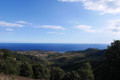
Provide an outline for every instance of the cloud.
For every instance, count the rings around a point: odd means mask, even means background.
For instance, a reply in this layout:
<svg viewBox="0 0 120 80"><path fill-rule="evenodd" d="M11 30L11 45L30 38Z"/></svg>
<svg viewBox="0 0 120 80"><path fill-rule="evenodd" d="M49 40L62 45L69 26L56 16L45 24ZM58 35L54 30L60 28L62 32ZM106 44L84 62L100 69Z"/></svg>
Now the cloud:
<svg viewBox="0 0 120 80"><path fill-rule="evenodd" d="M81 0L59 0L57 1L68 2L81 2Z"/></svg>
<svg viewBox="0 0 120 80"><path fill-rule="evenodd" d="M54 32L46 32L49 34L59 34L64 35L66 33L62 33Z"/></svg>
<svg viewBox="0 0 120 80"><path fill-rule="evenodd" d="M8 31L15 31L13 29L9 28L5 29Z"/></svg>
<svg viewBox="0 0 120 80"><path fill-rule="evenodd" d="M107 26L105 30L109 32L110 33L117 35L120 35L120 20L115 20L111 21L110 25Z"/></svg>
<svg viewBox="0 0 120 80"><path fill-rule="evenodd" d="M16 21L16 23L27 24L29 22L21 21Z"/></svg>
<svg viewBox="0 0 120 80"><path fill-rule="evenodd" d="M84 25L77 25L75 28L88 32L95 32L95 30L90 27L92 26Z"/></svg>
<svg viewBox="0 0 120 80"><path fill-rule="evenodd" d="M65 30L65 28L61 26L57 26L49 25L45 25L41 26L35 26L33 27L45 28L52 29Z"/></svg>
<svg viewBox="0 0 120 80"><path fill-rule="evenodd" d="M115 14L119 14L120 12L120 0L59 0L57 1L68 2L79 2L83 3L83 5L85 9L99 11L101 15L102 14L108 13Z"/></svg>
<svg viewBox="0 0 120 80"><path fill-rule="evenodd" d="M99 33L108 35L112 35L116 36L116 37L120 35L120 20L113 20L108 23L110 24L106 26L105 25L103 29L103 27L101 28L97 28L97 29L90 27L92 26L84 25L77 25L76 28L81 30L84 31L94 33Z"/></svg>
<svg viewBox="0 0 120 80"><path fill-rule="evenodd" d="M25 21L16 21L16 23L23 24L33 25L31 24L33 23L29 23Z"/></svg>
<svg viewBox="0 0 120 80"><path fill-rule="evenodd" d="M24 25L13 23L9 23L4 21L0 21L0 27L24 27Z"/></svg>

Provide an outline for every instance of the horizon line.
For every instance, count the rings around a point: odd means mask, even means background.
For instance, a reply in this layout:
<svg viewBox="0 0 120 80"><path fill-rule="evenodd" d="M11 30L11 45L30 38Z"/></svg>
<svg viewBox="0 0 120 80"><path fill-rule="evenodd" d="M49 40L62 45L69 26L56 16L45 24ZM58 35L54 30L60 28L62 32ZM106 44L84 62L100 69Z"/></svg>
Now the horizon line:
<svg viewBox="0 0 120 80"><path fill-rule="evenodd" d="M37 42L39 43L33 42L0 42L0 44L3 43L10 43L23 44L111 44L109 43L44 43L40 42L42 43Z"/></svg>

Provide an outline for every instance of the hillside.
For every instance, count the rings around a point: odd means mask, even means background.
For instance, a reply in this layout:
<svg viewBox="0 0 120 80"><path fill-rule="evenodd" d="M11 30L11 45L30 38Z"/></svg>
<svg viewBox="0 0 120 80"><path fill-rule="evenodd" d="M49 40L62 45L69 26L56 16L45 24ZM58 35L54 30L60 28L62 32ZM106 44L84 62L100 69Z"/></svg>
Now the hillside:
<svg viewBox="0 0 120 80"><path fill-rule="evenodd" d="M51 75L50 74L52 69L62 70L62 75L63 73L72 72L70 71L81 69L78 67L81 67L85 65L83 64L89 62L93 62L95 60L100 61L98 60L102 60L105 52L105 50L102 50L90 48L86 50L76 51L70 51L63 53L56 52L52 51L34 51L12 51L5 49L1 49L0 52L0 66L1 64L0 72L4 72L7 75L13 75L27 77L29 78L42 79L48 80L49 79ZM19 78L21 79L22 77L17 77L18 79L19 80ZM42 72L37 71L39 70L42 71ZM11 77L9 76L8 76L6 77ZM55 80L53 79L52 79L50 80ZM35 56L38 55L40 56ZM87 64L90 65L89 63ZM39 75L41 76L36 76ZM27 80L27 78L25 79Z"/></svg>
<svg viewBox="0 0 120 80"><path fill-rule="evenodd" d="M11 76L4 76L7 75L15 75L14 80L18 79L25 80L31 79L48 80L105 80L103 79L107 80L119 80L119 77L117 74L118 74L120 70L119 71L118 65L119 67L119 59L120 41L116 41L110 45L107 50L102 50L90 48L85 50L75 51L69 51L64 53L54 52L53 50L53 53L49 51L12 51L5 49L1 49L0 52L0 73L3 73L6 74L1 76L0 78L6 77L4 78L14 78ZM110 79L108 75L112 75L114 74L114 78L112 79L112 78ZM40 55L41 56L36 56L36 55ZM118 79L114 79L117 77ZM109 72L110 71L114 71L112 72ZM21 76L23 77L18 77ZM25 77L27 78L22 78Z"/></svg>

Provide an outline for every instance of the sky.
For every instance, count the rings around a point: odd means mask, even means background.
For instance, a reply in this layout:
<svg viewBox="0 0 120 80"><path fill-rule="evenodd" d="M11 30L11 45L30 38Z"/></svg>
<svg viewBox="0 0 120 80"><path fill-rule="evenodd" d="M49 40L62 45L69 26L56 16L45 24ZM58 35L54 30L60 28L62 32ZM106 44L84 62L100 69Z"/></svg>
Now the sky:
<svg viewBox="0 0 120 80"><path fill-rule="evenodd" d="M85 43L104 44L108 44L116 40L120 39L120 1L118 0L0 0L0 43Z"/></svg>

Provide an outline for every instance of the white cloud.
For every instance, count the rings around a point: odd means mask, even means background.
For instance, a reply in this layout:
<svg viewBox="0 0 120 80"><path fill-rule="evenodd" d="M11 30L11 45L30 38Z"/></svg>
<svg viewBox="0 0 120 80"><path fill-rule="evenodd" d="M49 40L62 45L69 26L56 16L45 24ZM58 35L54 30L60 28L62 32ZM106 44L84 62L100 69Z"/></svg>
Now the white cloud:
<svg viewBox="0 0 120 80"><path fill-rule="evenodd" d="M16 23L23 24L33 25L31 24L33 23L29 23L25 21L16 21Z"/></svg>
<svg viewBox="0 0 120 80"><path fill-rule="evenodd" d="M29 22L21 21L16 21L16 23L27 24Z"/></svg>
<svg viewBox="0 0 120 80"><path fill-rule="evenodd" d="M61 30L65 30L65 28L61 26L57 26L49 25L44 25L42 26L34 26L37 27L42 28L55 29Z"/></svg>
<svg viewBox="0 0 120 80"><path fill-rule="evenodd" d="M120 20L114 20L112 21L111 21L110 25L107 26L105 30L110 33L117 35L120 35Z"/></svg>
<svg viewBox="0 0 120 80"><path fill-rule="evenodd" d="M95 32L95 30L90 27L92 26L84 25L79 25L75 27L75 28L88 32Z"/></svg>
<svg viewBox="0 0 120 80"><path fill-rule="evenodd" d="M53 32L46 32L49 34L59 34L64 35L65 33Z"/></svg>
<svg viewBox="0 0 120 80"><path fill-rule="evenodd" d="M13 29L9 28L5 29L8 31L15 31Z"/></svg>
<svg viewBox="0 0 120 80"><path fill-rule="evenodd" d="M120 0L59 0L57 1L68 2L82 2L85 9L98 11L102 14L109 13L116 14L120 13Z"/></svg>
<svg viewBox="0 0 120 80"><path fill-rule="evenodd" d="M114 21L110 21L109 25L105 26L103 27L105 28L100 28L96 29L91 27L92 26L84 25L80 25L76 26L76 28L87 32L98 33L109 35L119 36L120 34L120 20L112 20Z"/></svg>
<svg viewBox="0 0 120 80"><path fill-rule="evenodd" d="M0 27L24 27L24 25L22 25L14 23L9 23L4 21L0 21Z"/></svg>
<svg viewBox="0 0 120 80"><path fill-rule="evenodd" d="M80 2L82 0L59 0L57 1L68 2Z"/></svg>

